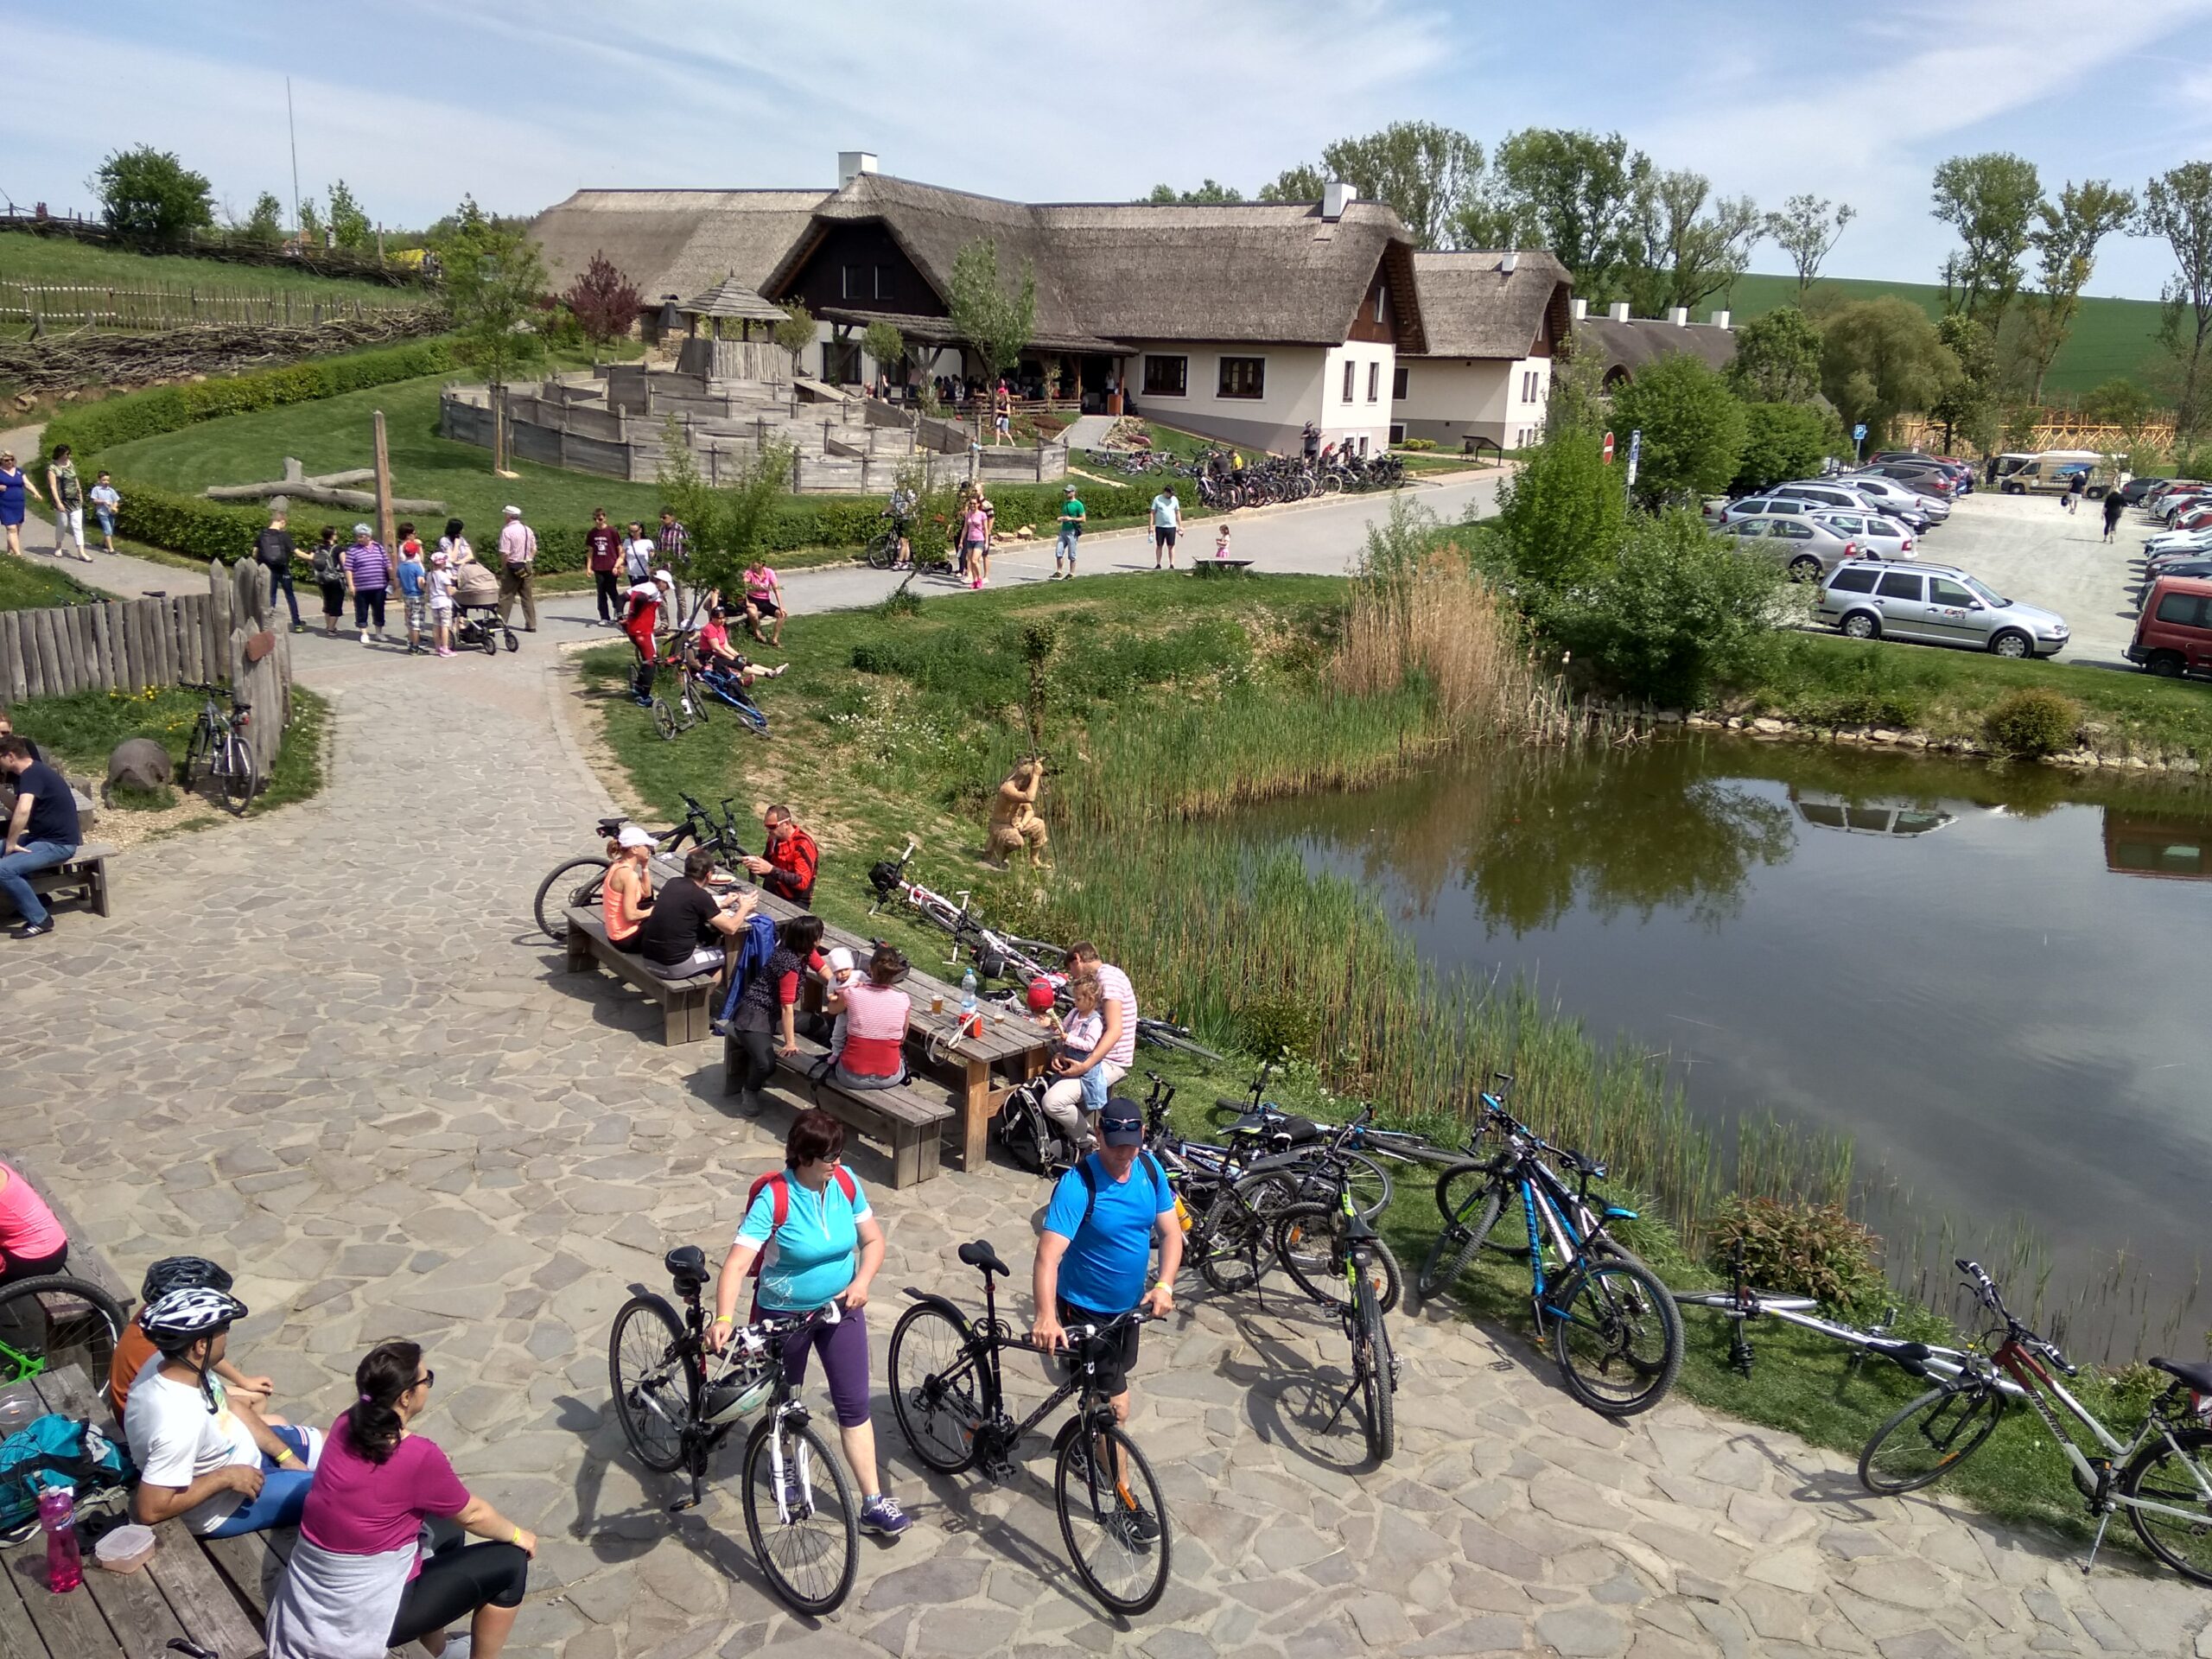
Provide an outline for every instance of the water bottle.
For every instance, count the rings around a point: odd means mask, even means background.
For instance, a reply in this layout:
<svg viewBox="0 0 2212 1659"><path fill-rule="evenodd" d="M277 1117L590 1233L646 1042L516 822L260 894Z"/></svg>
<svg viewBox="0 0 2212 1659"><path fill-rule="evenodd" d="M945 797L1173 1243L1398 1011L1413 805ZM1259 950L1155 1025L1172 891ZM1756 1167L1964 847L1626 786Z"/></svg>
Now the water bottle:
<svg viewBox="0 0 2212 1659"><path fill-rule="evenodd" d="M976 1013L978 1002L977 995L977 982L972 967L964 970L961 986L960 1013L963 1025Z"/></svg>
<svg viewBox="0 0 2212 1659"><path fill-rule="evenodd" d="M58 1594L74 1590L83 1583L80 1548L73 1522L73 1489L65 1486L49 1488L41 1494L38 1504L39 1519L47 1535L47 1577L49 1591Z"/></svg>

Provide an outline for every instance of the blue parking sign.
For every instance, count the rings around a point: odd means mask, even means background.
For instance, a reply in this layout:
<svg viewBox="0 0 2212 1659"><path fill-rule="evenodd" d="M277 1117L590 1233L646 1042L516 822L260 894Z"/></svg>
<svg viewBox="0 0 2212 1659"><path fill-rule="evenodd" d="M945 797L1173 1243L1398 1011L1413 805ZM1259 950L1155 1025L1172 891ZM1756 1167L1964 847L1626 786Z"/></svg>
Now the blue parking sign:
<svg viewBox="0 0 2212 1659"><path fill-rule="evenodd" d="M1863 423L1854 424L1852 434L1854 442L1863 442L1867 433L1867 427Z"/></svg>

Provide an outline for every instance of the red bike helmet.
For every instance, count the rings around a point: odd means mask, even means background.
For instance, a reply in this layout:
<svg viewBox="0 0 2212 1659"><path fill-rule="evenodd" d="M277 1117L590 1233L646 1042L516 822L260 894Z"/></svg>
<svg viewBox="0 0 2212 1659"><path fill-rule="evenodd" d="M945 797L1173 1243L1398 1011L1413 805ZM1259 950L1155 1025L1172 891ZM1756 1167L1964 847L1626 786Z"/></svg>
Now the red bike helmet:
<svg viewBox="0 0 2212 1659"><path fill-rule="evenodd" d="M1056 995L1054 988L1047 979L1040 976L1032 980L1027 988L1027 1004L1032 1014L1041 1014L1050 1011L1055 1005Z"/></svg>

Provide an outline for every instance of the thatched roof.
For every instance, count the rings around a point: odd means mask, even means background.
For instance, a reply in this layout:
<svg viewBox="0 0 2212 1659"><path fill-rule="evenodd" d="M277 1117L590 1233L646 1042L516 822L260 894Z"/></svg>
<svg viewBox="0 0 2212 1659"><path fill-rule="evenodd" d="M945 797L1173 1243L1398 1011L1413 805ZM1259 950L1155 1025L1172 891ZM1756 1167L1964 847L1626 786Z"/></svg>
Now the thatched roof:
<svg viewBox="0 0 2212 1659"><path fill-rule="evenodd" d="M947 295L959 250L978 237L995 242L1001 271L1012 277L1027 263L1036 273L1038 343L1078 347L1119 340L1173 340L1339 344L1345 339L1379 264L1390 268L1393 299L1408 336L1417 340L1421 322L1407 232L1395 213L1382 203L1354 202L1337 222L1322 219L1319 204L1023 204L863 173L821 203L810 229L764 279L761 290L773 296L791 285L823 238L841 223L880 222L941 298Z"/></svg>
<svg viewBox="0 0 2212 1659"><path fill-rule="evenodd" d="M821 190L582 189L537 216L531 226L556 292L582 273L594 254L602 251L630 278L650 304L658 306L667 295L696 295L731 276L755 291L793 242L804 233L814 210L830 193Z"/></svg>
<svg viewBox="0 0 2212 1659"><path fill-rule="evenodd" d="M787 315L785 308L765 300L751 287L733 274L705 293L677 306L680 314L710 319L733 319L779 322Z"/></svg>
<svg viewBox="0 0 2212 1659"><path fill-rule="evenodd" d="M1555 341L1570 325L1571 277L1563 265L1548 251L1517 251L1512 271L1500 272L1505 255L1500 251L1417 251L1412 257L1429 358L1516 359L1529 356L1540 334L1547 330Z"/></svg>
<svg viewBox="0 0 2212 1659"><path fill-rule="evenodd" d="M1575 353L1579 360L1587 361L1595 353L1604 380L1633 379L1637 371L1664 356L1687 352L1698 355L1716 370L1726 367L1736 354L1736 337L1731 329L1710 324L1676 324L1661 319L1633 319L1624 321L1591 316L1574 325Z"/></svg>

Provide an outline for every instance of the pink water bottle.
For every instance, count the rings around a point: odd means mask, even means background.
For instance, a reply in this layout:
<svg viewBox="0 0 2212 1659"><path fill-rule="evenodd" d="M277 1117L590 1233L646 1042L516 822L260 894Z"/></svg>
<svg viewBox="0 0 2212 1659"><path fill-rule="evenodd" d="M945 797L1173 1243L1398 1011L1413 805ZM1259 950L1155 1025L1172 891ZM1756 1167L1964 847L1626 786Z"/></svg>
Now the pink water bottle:
<svg viewBox="0 0 2212 1659"><path fill-rule="evenodd" d="M41 1496L38 1507L39 1518L47 1535L47 1577L50 1592L62 1593L79 1588L83 1582L80 1550L73 1519L73 1491L67 1486L47 1489Z"/></svg>

